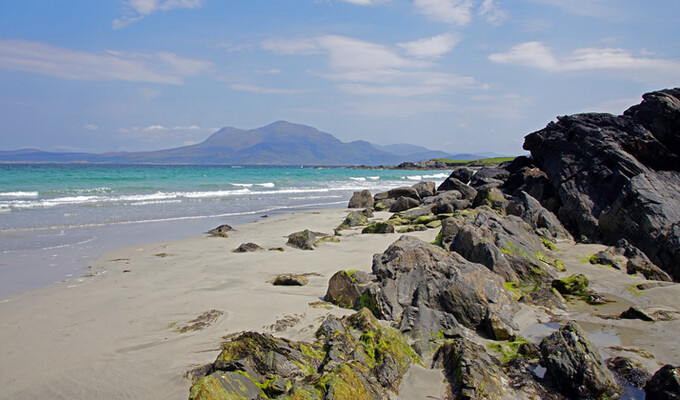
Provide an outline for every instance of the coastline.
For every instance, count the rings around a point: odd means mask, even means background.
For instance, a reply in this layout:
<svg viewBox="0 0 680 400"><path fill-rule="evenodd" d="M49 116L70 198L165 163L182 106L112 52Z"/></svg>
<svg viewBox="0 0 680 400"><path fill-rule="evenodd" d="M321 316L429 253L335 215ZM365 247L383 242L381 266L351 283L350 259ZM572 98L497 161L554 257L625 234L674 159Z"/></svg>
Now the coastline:
<svg viewBox="0 0 680 400"><path fill-rule="evenodd" d="M0 303L0 318L4 326L0 335L0 351L3 361L0 371L0 396L18 399L91 397L96 398L186 398L191 382L181 376L195 364L205 364L213 360L223 336L246 330L264 331L297 340L308 340L313 336L319 318L328 314L345 315L352 311L323 305L313 307L309 303L322 301L330 276L341 269L370 270L372 254L382 251L401 235L361 235L357 232L346 232L339 243L324 243L313 251L302 251L285 246L287 235L301 229L329 232L344 219L347 209L334 208L285 214L238 226L227 238L196 236L185 239L132 246L104 254L83 277L14 296ZM276 287L267 282L282 273L310 273L310 284L302 287ZM213 324L203 329L181 333L177 330L211 309L224 312ZM243 242L255 242L266 249L284 247L284 252L273 250L254 253L239 254L231 252ZM280 321L290 321L300 319L293 325L280 332L270 328ZM437 232L431 230L414 234L423 240L432 241ZM386 219L390 213L377 213L376 217Z"/></svg>

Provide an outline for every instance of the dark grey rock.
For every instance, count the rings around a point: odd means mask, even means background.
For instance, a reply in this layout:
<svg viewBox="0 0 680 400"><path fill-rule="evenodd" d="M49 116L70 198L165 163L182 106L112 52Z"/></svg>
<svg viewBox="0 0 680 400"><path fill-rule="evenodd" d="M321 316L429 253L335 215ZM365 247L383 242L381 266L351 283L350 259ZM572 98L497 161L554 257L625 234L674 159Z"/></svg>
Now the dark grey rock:
<svg viewBox="0 0 680 400"><path fill-rule="evenodd" d="M676 400L680 399L680 366L668 364L657 371L644 387L646 395L645 400Z"/></svg>
<svg viewBox="0 0 680 400"><path fill-rule="evenodd" d="M288 237L287 245L296 248L304 250L313 250L315 246L316 236L314 232L307 230L297 232L290 235Z"/></svg>
<svg viewBox="0 0 680 400"><path fill-rule="evenodd" d="M416 191L420 199L425 199L423 198L434 196L436 191L436 186L434 182L428 181L421 181L412 186Z"/></svg>
<svg viewBox="0 0 680 400"><path fill-rule="evenodd" d="M474 171L466 167L456 167L452 172L450 176L459 180L464 183L469 183L472 178Z"/></svg>
<svg viewBox="0 0 680 400"><path fill-rule="evenodd" d="M348 208L373 208L374 204L374 200L369 190L363 190L358 192L354 192L348 204Z"/></svg>
<svg viewBox="0 0 680 400"><path fill-rule="evenodd" d="M397 199L401 197L406 197L411 198L420 202L421 199L416 189L412 187L404 186L406 187L400 187L392 189L388 191L388 198L392 198Z"/></svg>
<svg viewBox="0 0 680 400"><path fill-rule="evenodd" d="M244 243L242 244L237 248L232 251L235 253L242 253L251 252L262 251L265 249L260 246L254 243L250 242L248 243Z"/></svg>
<svg viewBox="0 0 680 400"><path fill-rule="evenodd" d="M508 376L503 371L498 360L487 353L486 349L481 346L463 338L459 338L448 341L437 350L433 360L433 367L438 368L443 368L455 399L476 400L500 400L508 398L513 393L503 383L509 380Z"/></svg>
<svg viewBox="0 0 680 400"><path fill-rule="evenodd" d="M645 94L640 105L632 107L621 116L606 114L582 114L560 117L556 123L550 123L545 129L526 136L524 148L531 152L533 162L546 173L560 203L557 215L566 227L576 238L613 243L623 238L641 250L656 264L676 279L680 279L680 187L680 129L680 89L676 88Z"/></svg>
<svg viewBox="0 0 680 400"><path fill-rule="evenodd" d="M461 195L463 199L471 200L475 198L477 194L476 190L470 186L456 178L451 176L445 180L437 189L438 192L448 191L453 190L458 191Z"/></svg>
<svg viewBox="0 0 680 400"><path fill-rule="evenodd" d="M309 280L306 275L290 274L282 274L284 275L279 275L273 280L273 285L278 286L304 286L308 284Z"/></svg>
<svg viewBox="0 0 680 400"><path fill-rule="evenodd" d="M405 211L419 206L420 202L417 200L410 197L399 197L394 204L390 207L389 211L394 213L399 212Z"/></svg>
<svg viewBox="0 0 680 400"><path fill-rule="evenodd" d="M574 322L569 322L557 331L542 340L540 345L541 355L541 363L553 379L561 392L570 397L587 399L616 398L622 391L611 372L606 367L594 345L587 339L579 326Z"/></svg>

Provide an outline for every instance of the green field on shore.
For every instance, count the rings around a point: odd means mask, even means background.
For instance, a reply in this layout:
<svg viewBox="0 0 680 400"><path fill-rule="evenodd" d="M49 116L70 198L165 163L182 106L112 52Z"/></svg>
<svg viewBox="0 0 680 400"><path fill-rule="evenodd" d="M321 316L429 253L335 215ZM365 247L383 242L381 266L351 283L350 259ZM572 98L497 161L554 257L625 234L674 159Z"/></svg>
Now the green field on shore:
<svg viewBox="0 0 680 400"><path fill-rule="evenodd" d="M456 160L443 158L435 159L433 160L437 161L452 165L496 165L505 162L514 160L514 157L495 157L497 158L492 158L472 160Z"/></svg>

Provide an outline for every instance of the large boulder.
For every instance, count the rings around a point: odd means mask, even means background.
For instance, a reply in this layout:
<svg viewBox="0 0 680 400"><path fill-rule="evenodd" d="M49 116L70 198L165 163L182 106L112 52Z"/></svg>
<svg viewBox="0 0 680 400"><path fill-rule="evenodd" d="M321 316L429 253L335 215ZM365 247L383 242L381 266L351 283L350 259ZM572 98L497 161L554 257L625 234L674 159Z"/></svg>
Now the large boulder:
<svg viewBox="0 0 680 400"><path fill-rule="evenodd" d="M436 191L436 186L434 182L428 181L420 181L412 186L417 192L420 198L423 199L427 197L434 196Z"/></svg>
<svg viewBox="0 0 680 400"><path fill-rule="evenodd" d="M362 190L353 194L349 201L348 208L374 208L374 200L369 190Z"/></svg>
<svg viewBox="0 0 680 400"><path fill-rule="evenodd" d="M454 190L459 192L464 200L465 199L471 200L475 198L478 192L475 189L453 176L448 177L437 189L438 192Z"/></svg>
<svg viewBox="0 0 680 400"><path fill-rule="evenodd" d="M621 116L606 114L581 114L561 117L544 128L525 137L524 149L531 151L532 161L546 174L559 200L558 217L577 239L608 242L612 244L623 238L641 250L656 264L678 280L680 275L680 179L680 87L644 94L642 104L630 108Z"/></svg>
<svg viewBox="0 0 680 400"><path fill-rule="evenodd" d="M557 331L543 339L540 345L541 355L541 363L546 369L560 391L571 398L595 399L616 398L622 391L611 371L607 369L597 349L585 336L580 327L574 322L569 322Z"/></svg>
<svg viewBox="0 0 680 400"><path fill-rule="evenodd" d="M402 187L391 189L387 192L389 198L397 199L401 197L406 197L411 198L420 202L421 198L418 193L418 192L415 188L406 186Z"/></svg>
<svg viewBox="0 0 680 400"><path fill-rule="evenodd" d="M403 196L398 198L394 204L390 207L389 211L394 213L399 212L405 211L419 206L420 205L420 201L410 197Z"/></svg>
<svg viewBox="0 0 680 400"><path fill-rule="evenodd" d="M316 234L309 230L303 230L305 231L296 232L288 236L287 245L296 248L303 250L314 250L316 243Z"/></svg>
<svg viewBox="0 0 680 400"><path fill-rule="evenodd" d="M549 236L545 239L571 239L571 236L556 216L542 205L539 201L526 192L521 190L516 193L517 197L509 203L506 209L507 213L515 215L520 217L532 227L536 233L542 236Z"/></svg>
<svg viewBox="0 0 680 400"><path fill-rule="evenodd" d="M450 253L438 247L408 236L402 236L383 253L374 255L372 271L377 280L362 294L365 304L380 318L397 322L402 332L407 332L417 338L434 334L455 334L458 326L482 331L493 337L501 331L512 333L517 327L513 321L513 317L519 306L511 295L506 291L500 278L481 265L469 262L456 253Z"/></svg>
<svg viewBox="0 0 680 400"><path fill-rule="evenodd" d="M478 190L490 187L501 187L510 174L506 169L498 167L483 167L473 175L470 181L470 186L471 186Z"/></svg>

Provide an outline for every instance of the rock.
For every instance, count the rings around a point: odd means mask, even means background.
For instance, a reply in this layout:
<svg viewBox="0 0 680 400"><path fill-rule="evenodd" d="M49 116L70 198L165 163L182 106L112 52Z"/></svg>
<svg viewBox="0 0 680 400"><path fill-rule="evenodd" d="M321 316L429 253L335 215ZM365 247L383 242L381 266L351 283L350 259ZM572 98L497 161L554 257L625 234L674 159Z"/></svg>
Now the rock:
<svg viewBox="0 0 680 400"><path fill-rule="evenodd" d="M680 279L680 212L680 158L678 126L680 119L680 89L676 88L645 94L640 105L632 107L621 116L605 114L582 114L560 117L557 123L551 123L542 130L528 135L523 147L531 152L532 160L547 175L560 203L558 216L568 230L577 238L613 243L623 238L644 252L652 261L675 279Z"/></svg>
<svg viewBox="0 0 680 400"><path fill-rule="evenodd" d="M235 253L242 253L251 252L262 251L265 249L260 246L254 243L250 242L248 243L244 243L242 244L237 248L232 251Z"/></svg>
<svg viewBox="0 0 680 400"><path fill-rule="evenodd" d="M345 219L336 229L341 230L348 229L352 227L367 225L368 223L368 217L362 212L354 211L349 213Z"/></svg>
<svg viewBox="0 0 680 400"><path fill-rule="evenodd" d="M660 287L665 287L674 285L676 283L670 282L654 281L656 282L649 282L638 284L635 287L639 290L646 290L655 288Z"/></svg>
<svg viewBox="0 0 680 400"><path fill-rule="evenodd" d="M534 344L530 342L522 342L518 347L517 351L519 355L523 356L529 359L540 359L540 349Z"/></svg>
<svg viewBox="0 0 680 400"><path fill-rule="evenodd" d="M564 227L557 217L550 211L541 205L541 203L527 192L521 190L516 193L516 197L507 205L506 210L508 214L516 215L529 224L537 233L542 229L547 230L550 234L550 238L555 239L564 239L571 240L572 238L568 231Z"/></svg>
<svg viewBox="0 0 680 400"><path fill-rule="evenodd" d="M629 259L626 265L626 270L628 274L633 275L639 273L649 280L673 282L673 279L664 271L650 261L645 255L644 257L640 256L635 256Z"/></svg>
<svg viewBox="0 0 680 400"><path fill-rule="evenodd" d="M547 174L531 163L529 159L525 157L517 157L508 168L512 172L501 189L514 196L519 196L519 192L525 192L540 202L543 207L554 213L558 211L560 203L551 184Z"/></svg>
<svg viewBox="0 0 680 400"><path fill-rule="evenodd" d="M421 199L416 189L412 187L404 186L405 187L400 187L388 190L388 198L398 199L401 197L405 197L413 199L419 202Z"/></svg>
<svg viewBox="0 0 680 400"><path fill-rule="evenodd" d="M316 240L316 236L314 232L307 230L297 232L290 235L288 237L287 245L296 248L303 250L314 250Z"/></svg>
<svg viewBox="0 0 680 400"><path fill-rule="evenodd" d="M563 295L586 296L590 294L590 290L588 288L589 284L589 280L586 275L580 274L574 274L567 277L559 279L553 280L552 285L557 291Z"/></svg>
<svg viewBox="0 0 680 400"><path fill-rule="evenodd" d="M476 172L471 179L469 185L478 190L491 187L498 188L504 185L505 179L507 179L509 175L508 171L499 167L484 167Z"/></svg>
<svg viewBox="0 0 680 400"><path fill-rule="evenodd" d="M349 201L348 208L374 208L374 200L369 190L362 190L353 194Z"/></svg>
<svg viewBox="0 0 680 400"><path fill-rule="evenodd" d="M390 207L389 211L394 213L399 212L405 211L419 206L420 202L419 201L409 197L399 197L394 204Z"/></svg>
<svg viewBox="0 0 680 400"><path fill-rule="evenodd" d="M222 352L208 368L203 369L208 375L195 381L190 392L190 400L245 399L337 399L376 400L394 397L404 375L414 362L421 363L420 359L397 330L381 326L366 308L357 313L341 318L330 316L326 318L317 332L315 343L297 342L253 332L246 332L224 343Z"/></svg>
<svg viewBox="0 0 680 400"><path fill-rule="evenodd" d="M389 210L390 208L396 201L395 199L383 199L385 200L376 201L374 208L376 211L380 211Z"/></svg>
<svg viewBox="0 0 680 400"><path fill-rule="evenodd" d="M511 397L507 386L508 378L501 368L498 360L488 354L485 348L463 338L458 338L447 342L438 349L433 360L433 367L443 368L455 399L477 400L499 400Z"/></svg>
<svg viewBox="0 0 680 400"><path fill-rule="evenodd" d="M502 214L506 213L505 212L506 204L508 203L502 191L495 187L490 187L479 190L473 202L473 207L477 207L485 205L493 209Z"/></svg>
<svg viewBox="0 0 680 400"><path fill-rule="evenodd" d="M615 398L623 391L616 382L614 376L606 367L594 345L586 338L581 329L575 322L569 322L557 331L543 339L540 344L541 356L541 364L546 368L547 372L554 380L556 385L562 393L572 398L590 398L594 399Z"/></svg>
<svg viewBox="0 0 680 400"><path fill-rule="evenodd" d="M428 206L436 204L452 204L453 201L461 199L462 196L461 193L455 190L447 190L449 191L440 192L433 196L423 199L422 204Z"/></svg>
<svg viewBox="0 0 680 400"><path fill-rule="evenodd" d="M676 400L680 399L680 366L667 364L657 371L646 384L644 388L647 400Z"/></svg>
<svg viewBox="0 0 680 400"><path fill-rule="evenodd" d="M412 222L418 218L425 216L432 216L431 210L427 207L416 207L399 213L400 216L407 220L412 221Z"/></svg>
<svg viewBox="0 0 680 400"><path fill-rule="evenodd" d="M655 307L642 309L632 305L630 308L620 314L619 318L624 319L637 319L648 322L663 321L670 321L680 318L680 312L674 310L661 307Z"/></svg>
<svg viewBox="0 0 680 400"><path fill-rule="evenodd" d="M452 172L450 176L451 177L455 178L466 184L471 181L473 174L474 176L474 171L466 167L456 167Z"/></svg>
<svg viewBox="0 0 680 400"><path fill-rule="evenodd" d="M417 339L439 332L454 332L459 324L473 330L480 329L493 337L494 331L488 330L492 319L499 333L502 325L508 331L514 331L517 327L512 319L518 308L517 303L504 289L502 280L481 265L468 262L456 253L449 253L440 248L407 236L402 236L383 253L374 255L372 271L376 279L363 294L372 311L380 318L398 322L401 331L410 333Z"/></svg>
<svg viewBox="0 0 680 400"><path fill-rule="evenodd" d="M626 261L616 254L609 249L605 249L596 253L588 259L591 264L596 264L608 266L612 267L616 269L621 270Z"/></svg>
<svg viewBox="0 0 680 400"><path fill-rule="evenodd" d="M370 281L368 274L364 272L355 270L348 271L338 271L330 278L327 291L325 295L324 299L329 302L344 308L361 308L360 297L366 286Z"/></svg>
<svg viewBox="0 0 680 400"><path fill-rule="evenodd" d="M439 203L437 204L436 204L432 207L431 212L436 215L454 213L455 209L453 205L448 203Z"/></svg>
<svg viewBox="0 0 680 400"><path fill-rule="evenodd" d="M618 356L607 360L606 361L607 368L613 372L617 381L620 385L631 386L640 389L644 387L646 383L652 376L644 367L641 363L626 357Z"/></svg>
<svg viewBox="0 0 680 400"><path fill-rule="evenodd" d="M206 400L233 399L256 400L261 398L265 394L250 377L246 375L231 371L224 371L222 372L216 372L200 379L191 387L189 400Z"/></svg>
<svg viewBox="0 0 680 400"><path fill-rule="evenodd" d="M273 285L278 286L304 286L308 284L309 280L306 275L290 274L282 274L284 275L279 275L273 280Z"/></svg>
<svg viewBox="0 0 680 400"><path fill-rule="evenodd" d="M394 226L388 223L381 222L377 222L367 226L367 227L362 230L362 233L367 234L377 234L394 233Z"/></svg>
<svg viewBox="0 0 680 400"><path fill-rule="evenodd" d="M412 186L416 191L420 199L425 199L423 198L434 196L436 191L436 186L434 182L428 181L421 181Z"/></svg>
<svg viewBox="0 0 680 400"><path fill-rule="evenodd" d="M463 199L471 200L475 198L477 194L476 190L454 177L450 177L445 180L437 189L438 192L448 191L453 190L458 191L461 195Z"/></svg>
<svg viewBox="0 0 680 400"><path fill-rule="evenodd" d="M216 228L209 231L208 230L208 234L209 234L216 237L228 237L228 236L227 232L235 230L234 229L234 228L228 225L224 224Z"/></svg>
<svg viewBox="0 0 680 400"><path fill-rule="evenodd" d="M502 216L483 206L474 210L461 213L455 218L442 221L441 242L444 248L457 252L469 261L482 264L495 273L502 277L505 281L534 286L540 285L549 280L555 279L556 261L545 253L545 247L541 238L537 236L528 224L516 216Z"/></svg>

